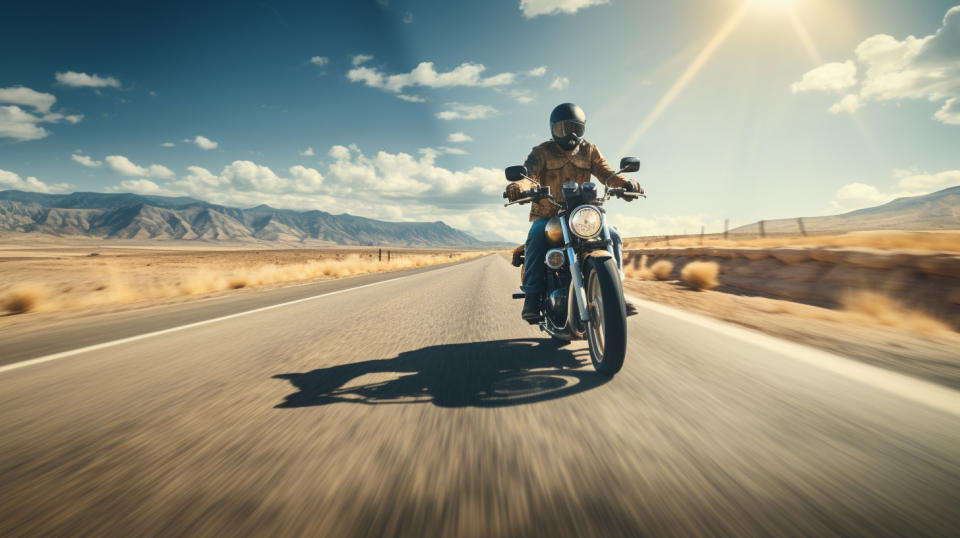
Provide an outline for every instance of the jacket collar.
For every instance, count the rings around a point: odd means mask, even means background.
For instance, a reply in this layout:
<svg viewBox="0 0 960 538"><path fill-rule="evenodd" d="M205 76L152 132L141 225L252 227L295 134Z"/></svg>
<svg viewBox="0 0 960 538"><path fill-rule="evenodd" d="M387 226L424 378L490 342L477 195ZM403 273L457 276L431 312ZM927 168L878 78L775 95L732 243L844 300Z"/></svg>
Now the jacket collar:
<svg viewBox="0 0 960 538"><path fill-rule="evenodd" d="M552 140L547 149L554 155L552 156L561 157L571 160L575 159L583 153L587 152L588 143L585 139L581 139L581 142L569 153L559 146L557 142Z"/></svg>
<svg viewBox="0 0 960 538"><path fill-rule="evenodd" d="M590 155L590 145L586 140L582 140L569 154L554 141L551 141L547 148L548 154L555 163L565 163L569 162L581 168L589 167Z"/></svg>

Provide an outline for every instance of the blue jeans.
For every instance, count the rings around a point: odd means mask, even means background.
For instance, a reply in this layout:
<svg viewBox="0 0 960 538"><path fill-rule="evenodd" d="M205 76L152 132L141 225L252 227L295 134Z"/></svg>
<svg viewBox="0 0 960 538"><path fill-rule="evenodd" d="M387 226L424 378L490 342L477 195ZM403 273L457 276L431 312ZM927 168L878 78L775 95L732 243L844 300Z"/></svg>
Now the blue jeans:
<svg viewBox="0 0 960 538"><path fill-rule="evenodd" d="M522 290L525 294L538 294L544 292L546 271L545 264L545 258L548 247L544 231L549 218L541 218L534 221L531 225L525 245L524 260L524 270ZM609 232L613 244L615 256L618 266L622 273L622 241L620 235L614 228L610 227Z"/></svg>

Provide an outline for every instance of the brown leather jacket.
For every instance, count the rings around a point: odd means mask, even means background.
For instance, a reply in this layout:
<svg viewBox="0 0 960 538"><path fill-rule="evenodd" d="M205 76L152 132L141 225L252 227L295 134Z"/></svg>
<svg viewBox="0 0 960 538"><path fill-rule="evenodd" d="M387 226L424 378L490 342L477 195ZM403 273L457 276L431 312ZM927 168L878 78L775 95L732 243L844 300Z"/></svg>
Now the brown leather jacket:
<svg viewBox="0 0 960 538"><path fill-rule="evenodd" d="M525 165L531 177L538 180L543 186L549 186L554 197L560 197L562 184L571 181L581 184L590 181L591 175L596 176L600 183L616 171L610 167L596 146L584 140L571 152L567 152L551 140L534 147L527 158ZM541 200L531 204L530 221L545 217L555 216L559 211L547 200ZM623 187L628 181L621 176L615 176L609 180L608 187Z"/></svg>

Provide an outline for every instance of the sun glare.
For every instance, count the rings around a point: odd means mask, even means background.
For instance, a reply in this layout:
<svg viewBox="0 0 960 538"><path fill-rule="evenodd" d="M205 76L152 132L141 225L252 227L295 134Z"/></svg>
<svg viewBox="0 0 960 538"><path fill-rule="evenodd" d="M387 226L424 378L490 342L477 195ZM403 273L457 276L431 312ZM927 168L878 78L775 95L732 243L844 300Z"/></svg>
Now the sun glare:
<svg viewBox="0 0 960 538"><path fill-rule="evenodd" d="M746 0L747 4L752 8L760 10L789 10L793 8L797 2L797 0Z"/></svg>

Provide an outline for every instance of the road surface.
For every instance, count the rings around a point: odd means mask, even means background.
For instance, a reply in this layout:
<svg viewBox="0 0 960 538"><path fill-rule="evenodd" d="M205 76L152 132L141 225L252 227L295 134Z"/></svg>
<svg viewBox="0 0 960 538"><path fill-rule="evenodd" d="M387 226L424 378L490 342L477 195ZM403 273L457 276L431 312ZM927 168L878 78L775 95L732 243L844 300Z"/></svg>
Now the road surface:
<svg viewBox="0 0 960 538"><path fill-rule="evenodd" d="M949 535L960 530L960 413L958 393L839 358L810 353L728 326L644 305L629 321L629 352L623 371L609 382L594 375L583 343L559 347L519 319L520 302L509 299L519 277L502 256L492 256L457 265L399 275L382 275L249 295L251 303L209 302L200 313L196 304L124 315L114 339L72 328L41 334L0 335L0 536L87 535L429 536L846 535Z"/></svg>

